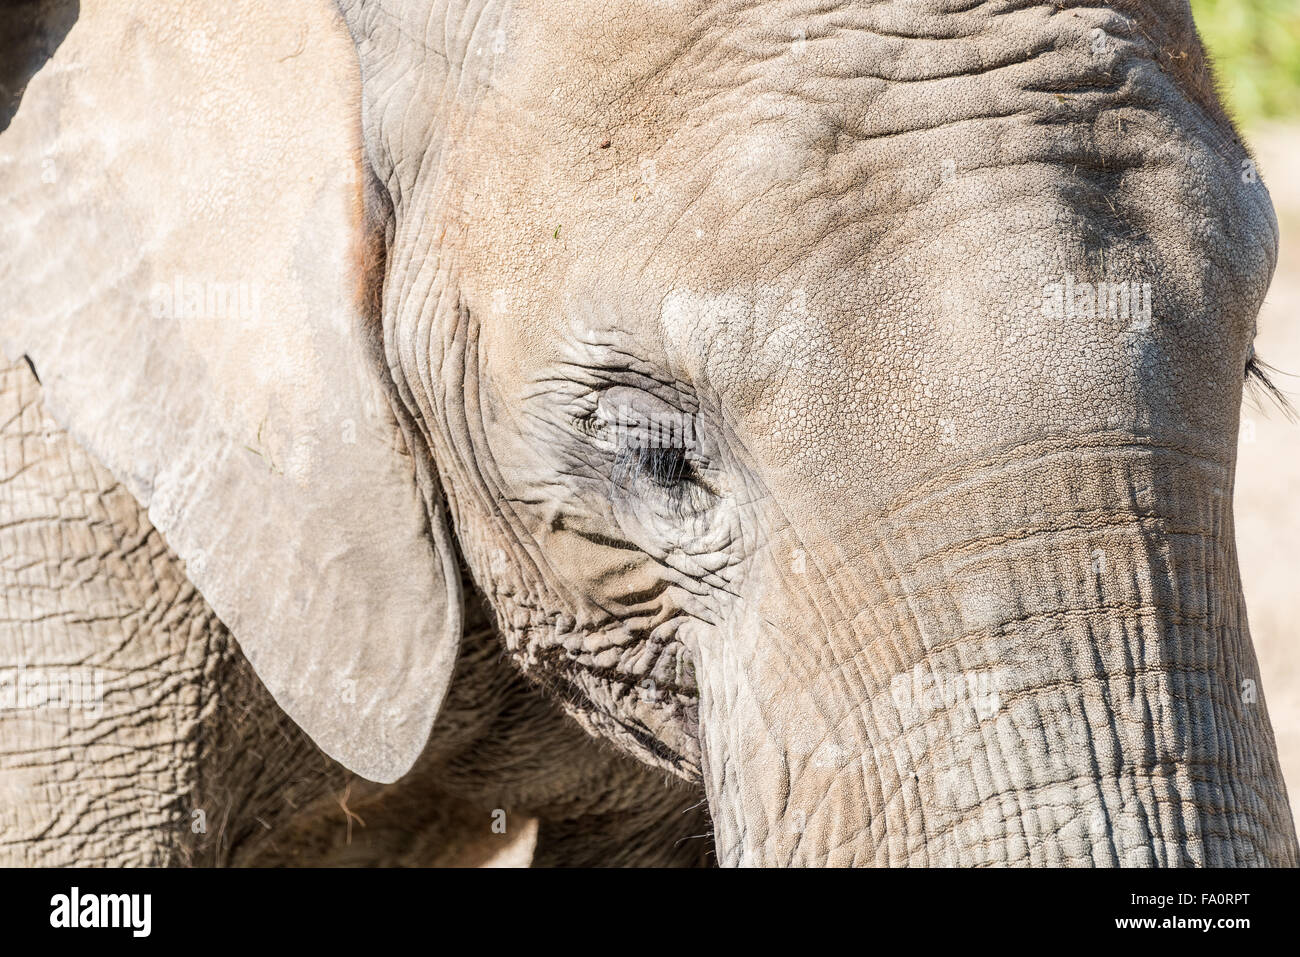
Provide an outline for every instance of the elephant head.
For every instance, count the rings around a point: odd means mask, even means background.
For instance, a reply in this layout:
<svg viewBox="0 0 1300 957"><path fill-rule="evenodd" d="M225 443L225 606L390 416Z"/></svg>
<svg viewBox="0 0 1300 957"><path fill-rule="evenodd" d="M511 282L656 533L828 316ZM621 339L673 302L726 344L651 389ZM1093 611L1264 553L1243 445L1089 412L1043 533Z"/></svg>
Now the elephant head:
<svg viewBox="0 0 1300 957"><path fill-rule="evenodd" d="M279 703L330 755L375 781L401 777L436 729L459 638L462 586L486 595L508 654L593 734L705 789L723 864L1296 863L1297 847L1238 584L1231 515L1236 429L1257 311L1273 272L1278 234L1268 195L1216 98L1186 2L974 5L933 0L814 3L484 0L341 0L341 22L317 4L243 1L225 23L186 11L108 18L117 30L70 32L68 58L109 78L89 87L74 69L43 69L0 145L6 262L0 267L0 345L33 361L55 416L136 495Z"/></svg>

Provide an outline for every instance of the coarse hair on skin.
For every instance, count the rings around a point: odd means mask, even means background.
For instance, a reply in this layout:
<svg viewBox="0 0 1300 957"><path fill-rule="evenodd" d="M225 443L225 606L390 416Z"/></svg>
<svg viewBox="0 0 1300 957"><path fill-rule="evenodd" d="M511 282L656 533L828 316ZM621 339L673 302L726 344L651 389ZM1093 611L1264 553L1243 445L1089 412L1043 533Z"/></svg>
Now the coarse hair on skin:
<svg viewBox="0 0 1300 957"><path fill-rule="evenodd" d="M1290 397L1274 380L1275 375L1291 376L1268 363L1252 352L1245 368L1247 394L1258 409L1264 399L1278 408L1289 422L1297 422L1297 410Z"/></svg>

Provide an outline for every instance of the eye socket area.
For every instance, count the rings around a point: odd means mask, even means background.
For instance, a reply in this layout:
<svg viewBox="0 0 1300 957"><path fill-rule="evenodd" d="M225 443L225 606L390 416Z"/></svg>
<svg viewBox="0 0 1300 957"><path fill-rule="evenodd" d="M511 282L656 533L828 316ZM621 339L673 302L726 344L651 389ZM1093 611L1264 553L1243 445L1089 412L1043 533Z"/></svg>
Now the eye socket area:
<svg viewBox="0 0 1300 957"><path fill-rule="evenodd" d="M636 389L617 387L606 390L600 397L591 419L591 434L611 457L610 472L613 492L624 495L686 497L692 487L704 489L699 467L703 460L697 414L685 411L657 397Z"/></svg>

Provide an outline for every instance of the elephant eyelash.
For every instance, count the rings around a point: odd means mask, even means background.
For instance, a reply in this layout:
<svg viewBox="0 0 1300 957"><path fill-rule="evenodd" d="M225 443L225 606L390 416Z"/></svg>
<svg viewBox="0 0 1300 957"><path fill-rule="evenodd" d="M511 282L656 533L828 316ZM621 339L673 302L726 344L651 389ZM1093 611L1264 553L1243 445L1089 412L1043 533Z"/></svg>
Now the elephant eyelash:
<svg viewBox="0 0 1300 957"><path fill-rule="evenodd" d="M655 485L665 489L675 488L693 477L694 471L687 449L683 446L624 446L618 451L614 465L614 481L617 486L624 486L629 479L639 478L647 480Z"/></svg>
<svg viewBox="0 0 1300 957"><path fill-rule="evenodd" d="M1245 375L1248 391L1258 407L1260 399L1266 398L1280 410L1288 421L1294 422L1297 418L1297 412L1289 397L1274 381L1273 375L1288 375L1261 359L1252 348L1245 367Z"/></svg>

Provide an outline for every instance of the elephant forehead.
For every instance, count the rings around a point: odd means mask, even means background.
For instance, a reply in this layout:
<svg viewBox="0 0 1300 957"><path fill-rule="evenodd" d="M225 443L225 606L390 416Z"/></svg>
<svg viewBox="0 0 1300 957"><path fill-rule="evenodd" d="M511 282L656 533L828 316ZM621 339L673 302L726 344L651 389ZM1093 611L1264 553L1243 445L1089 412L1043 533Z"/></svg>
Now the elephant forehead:
<svg viewBox="0 0 1300 957"><path fill-rule="evenodd" d="M1140 3L987 5L937 0L853 0L829 5L808 0L581 0L559 4L549 0L522 0L512 4L495 37L492 85L526 113L561 116L568 130L606 132L613 129L649 144L748 103L759 117L765 96L779 93L822 108L850 133L891 134L1017 108L1010 99L1020 93L1095 93L1124 84L1123 67L1140 60L1167 72L1182 93L1221 119L1186 6L1173 0Z"/></svg>
<svg viewBox="0 0 1300 957"><path fill-rule="evenodd" d="M660 298L675 288L720 290L742 282L791 288L873 268L919 242L945 243L951 229L994 208L1022 216L1020 224L986 218L982 257L997 256L1006 229L1089 230L1103 242L1145 230L1159 246L1187 248L1190 228L1223 233L1201 250L1221 262L1239 248L1224 224L1235 218L1256 231L1249 255L1263 257L1272 226L1267 195L1257 183L1237 181L1247 156L1218 110L1200 109L1195 49L1165 63L1166 47L1183 38L1105 9L1033 7L999 14L942 3L846 3L820 13L803 4L659 4L646 1L646 19L592 18L566 7L561 31L555 10L543 4L529 17L516 7L473 136L457 153L448 208L473 205L483 241L464 251L464 281L482 310L495 296L512 315L545 313L552 303L515 304L536 297L541 274L551 288L598 284L625 298ZM1185 212L1195 208L1212 210L1197 224Z"/></svg>
<svg viewBox="0 0 1300 957"><path fill-rule="evenodd" d="M1021 200L1044 198L1033 177L1042 165L1104 179L1163 170L1164 205L1210 205L1219 192L1179 173L1186 162L1161 157L1195 139L1220 158L1211 178L1228 178L1245 155L1222 114L1204 95L1205 75L1190 18L1180 4L1147 3L1127 17L1113 9L1043 5L1007 10L929 0L841 3L830 8L799 2L666 3L648 0L562 5L532 1L513 5L493 37L481 37L491 79L464 136L453 137L440 186L449 219L472 208L479 243L464 263L496 286L535 285L537 272L565 270L573 260L599 261L602 270L659 257L668 271L688 261L715 272L713 285L758 272L791 268L810 248L851 230L857 255L888 253L891 239L937 226L931 200L956 195L960 205L979 207L984 181L999 168L1026 179ZM1108 215L1104 188L1087 200ZM1149 9L1166 7L1172 15L1155 24Z"/></svg>

